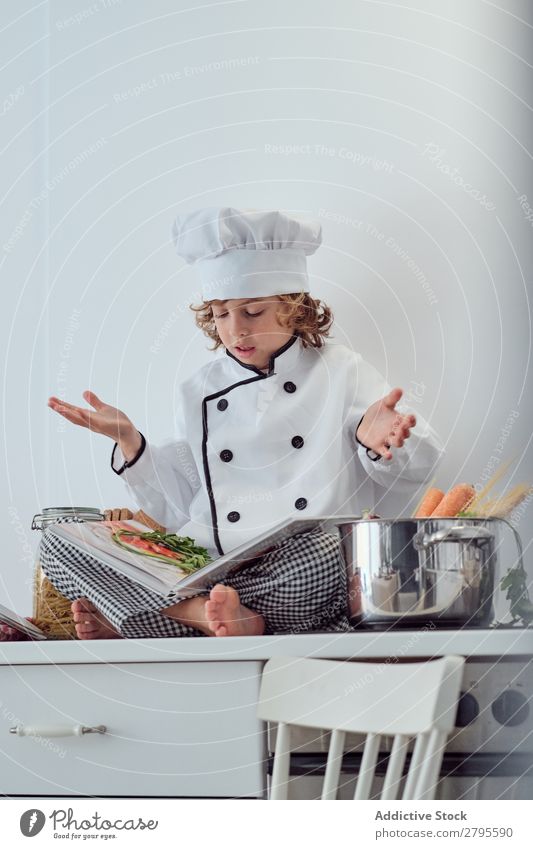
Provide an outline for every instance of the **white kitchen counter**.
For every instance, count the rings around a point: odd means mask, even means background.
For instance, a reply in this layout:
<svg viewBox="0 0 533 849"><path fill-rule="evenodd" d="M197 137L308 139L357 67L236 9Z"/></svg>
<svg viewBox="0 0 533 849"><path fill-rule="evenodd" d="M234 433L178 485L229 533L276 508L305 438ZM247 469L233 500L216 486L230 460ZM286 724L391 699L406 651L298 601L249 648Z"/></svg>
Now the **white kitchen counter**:
<svg viewBox="0 0 533 849"><path fill-rule="evenodd" d="M470 657L492 657L533 656L533 629L510 629L446 630L365 631L354 633L321 633L251 637L201 638L164 638L139 640L51 641L8 643L0 643L0 665L8 664L129 663L158 662L265 661L273 656L286 655L343 659L352 658L422 657L427 658L451 654L458 654Z"/></svg>
<svg viewBox="0 0 533 849"><path fill-rule="evenodd" d="M469 657L467 688L473 687L482 705L489 701L482 693L487 665L497 688L525 686L516 677L514 669L521 675L533 656L533 630L440 630L343 633L322 633L252 637L125 640L17 642L0 644L0 794L15 796L185 796L266 798L268 738L266 726L257 716L257 703L264 663L275 655L342 659L430 658L452 653ZM506 730L511 748L524 732L520 726ZM76 727L106 728L104 732L77 735ZM512 661L494 678L500 660ZM488 738L498 740L498 729L489 728ZM461 747L461 734L456 734L456 745ZM10 732L15 727L24 734Z"/></svg>

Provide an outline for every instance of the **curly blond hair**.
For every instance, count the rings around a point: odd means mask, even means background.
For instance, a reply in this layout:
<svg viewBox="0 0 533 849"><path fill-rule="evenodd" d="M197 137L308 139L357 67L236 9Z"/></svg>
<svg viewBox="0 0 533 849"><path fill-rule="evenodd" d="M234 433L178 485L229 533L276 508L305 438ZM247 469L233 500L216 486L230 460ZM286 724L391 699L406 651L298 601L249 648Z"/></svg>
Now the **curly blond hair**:
<svg viewBox="0 0 533 849"><path fill-rule="evenodd" d="M331 308L320 300L314 298L307 293L296 293L292 294L284 294L277 296L281 303L288 305L289 310L278 310L277 319L280 325L285 328L292 328L295 335L300 337L303 347L322 347L333 323L333 314ZM190 309L195 313L195 320L197 325L214 343L210 350L216 350L223 345L216 328L212 305L215 301L204 301L199 305L190 305Z"/></svg>

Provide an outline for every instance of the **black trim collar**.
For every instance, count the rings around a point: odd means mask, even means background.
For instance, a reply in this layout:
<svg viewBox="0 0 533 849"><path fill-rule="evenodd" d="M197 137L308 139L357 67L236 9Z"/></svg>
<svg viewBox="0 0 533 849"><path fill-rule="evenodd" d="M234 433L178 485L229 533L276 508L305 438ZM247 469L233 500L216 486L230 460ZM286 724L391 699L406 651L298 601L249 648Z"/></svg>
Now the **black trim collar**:
<svg viewBox="0 0 533 849"><path fill-rule="evenodd" d="M263 377L272 375L274 371L275 360L278 357L291 347L300 338L298 335L294 335L280 348L271 355L269 359L268 370L267 376L262 370L255 366L246 364L241 361L226 348L226 354L242 367L262 376Z"/></svg>

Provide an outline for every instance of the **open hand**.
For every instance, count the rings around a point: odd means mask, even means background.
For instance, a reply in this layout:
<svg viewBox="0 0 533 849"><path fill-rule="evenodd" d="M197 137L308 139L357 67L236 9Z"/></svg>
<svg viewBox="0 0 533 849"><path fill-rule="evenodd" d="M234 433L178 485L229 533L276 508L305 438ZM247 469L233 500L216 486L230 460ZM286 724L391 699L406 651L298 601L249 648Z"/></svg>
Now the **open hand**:
<svg viewBox="0 0 533 849"><path fill-rule="evenodd" d="M101 401L93 392L86 390L83 394L84 399L95 409L92 410L75 406L52 395L48 400L48 406L68 420L73 423L109 437L118 443L130 441L136 437L140 443L140 438L134 425L127 415L120 410Z"/></svg>
<svg viewBox="0 0 533 849"><path fill-rule="evenodd" d="M360 423L356 433L357 438L367 447L381 455L386 459L392 459L391 447L401 447L410 435L410 429L416 425L416 418L413 414L403 415L396 411L395 407L404 393L400 387L394 389L369 407Z"/></svg>

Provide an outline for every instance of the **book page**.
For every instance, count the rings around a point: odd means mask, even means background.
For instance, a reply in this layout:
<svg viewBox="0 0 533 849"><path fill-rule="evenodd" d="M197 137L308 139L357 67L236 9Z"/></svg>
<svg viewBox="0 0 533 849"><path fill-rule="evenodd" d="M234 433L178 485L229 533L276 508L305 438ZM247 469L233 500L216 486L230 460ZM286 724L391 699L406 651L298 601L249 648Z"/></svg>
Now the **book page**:
<svg viewBox="0 0 533 849"><path fill-rule="evenodd" d="M55 533L83 551L100 560L106 565L157 592L165 594L176 587L186 574L176 566L139 553L131 552L123 548L113 541L111 535L113 530L121 528L143 532L152 530L137 522L131 520L127 522L115 522L109 521L78 523L62 523L49 528ZM147 582L146 577L152 579Z"/></svg>
<svg viewBox="0 0 533 849"><path fill-rule="evenodd" d="M1 622L29 636L34 639L47 639L47 635L39 628L16 613L5 607L4 605L0 604L0 622Z"/></svg>

